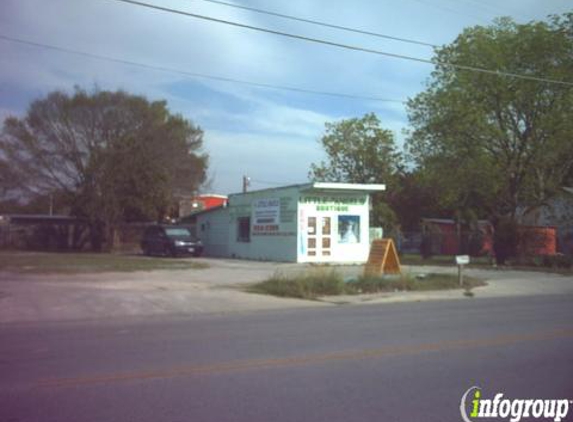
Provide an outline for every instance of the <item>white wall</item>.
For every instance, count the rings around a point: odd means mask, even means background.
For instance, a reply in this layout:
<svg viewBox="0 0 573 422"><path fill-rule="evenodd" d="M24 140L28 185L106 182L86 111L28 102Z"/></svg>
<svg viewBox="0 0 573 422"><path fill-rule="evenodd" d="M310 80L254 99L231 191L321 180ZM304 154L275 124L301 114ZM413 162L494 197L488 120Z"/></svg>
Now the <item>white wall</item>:
<svg viewBox="0 0 573 422"><path fill-rule="evenodd" d="M229 257L229 212L228 208L221 208L215 210L200 214L197 217L196 231L204 246L204 253L206 256L225 257Z"/></svg>
<svg viewBox="0 0 573 422"><path fill-rule="evenodd" d="M230 218L229 233L229 253L230 257L260 260L283 261L296 262L296 235L297 225L296 218L298 189L294 188L272 189L239 195L232 195L229 199ZM273 209L269 208L271 212L271 218L275 218L274 222L262 224L257 224L255 203L260 200L272 202L276 201L280 204L276 213L272 213ZM237 240L237 220L241 217L251 217L251 233L249 242L242 242Z"/></svg>
<svg viewBox="0 0 573 422"><path fill-rule="evenodd" d="M317 193L301 194L298 212L297 262L326 262L349 263L362 263L367 260L370 246L369 237L369 196L364 193L332 193L325 192ZM308 240L311 235L307 226L309 216L317 217L317 230L321 229L320 221L322 217L330 217L331 225L331 242L330 255L324 256L320 244L316 256L309 256ZM341 239L341 235L344 230L343 226L350 216L353 221L359 220L359 234L357 243L344 243ZM317 239L320 243L322 234Z"/></svg>

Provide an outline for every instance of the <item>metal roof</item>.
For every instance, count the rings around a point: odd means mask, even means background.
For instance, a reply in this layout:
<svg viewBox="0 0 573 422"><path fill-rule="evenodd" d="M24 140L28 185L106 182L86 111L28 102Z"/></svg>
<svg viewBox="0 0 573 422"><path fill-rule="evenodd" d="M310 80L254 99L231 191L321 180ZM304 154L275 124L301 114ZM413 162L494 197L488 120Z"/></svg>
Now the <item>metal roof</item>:
<svg viewBox="0 0 573 422"><path fill-rule="evenodd" d="M308 182L305 183L281 186L243 192L231 194L228 196L230 197L268 191L269 192L293 188L297 188L299 191L320 190L343 191L375 192L380 191L386 191L386 184L358 184L350 183L328 182Z"/></svg>
<svg viewBox="0 0 573 422"><path fill-rule="evenodd" d="M335 190L358 191L369 192L382 191L386 190L386 184L361 184L349 183L327 182L314 182L308 184L308 189L300 189L303 190Z"/></svg>
<svg viewBox="0 0 573 422"><path fill-rule="evenodd" d="M228 208L228 205L222 205L214 207L208 208L194 212L191 213L185 216L178 218L177 221L184 224L185 223L190 222L196 218L197 216Z"/></svg>

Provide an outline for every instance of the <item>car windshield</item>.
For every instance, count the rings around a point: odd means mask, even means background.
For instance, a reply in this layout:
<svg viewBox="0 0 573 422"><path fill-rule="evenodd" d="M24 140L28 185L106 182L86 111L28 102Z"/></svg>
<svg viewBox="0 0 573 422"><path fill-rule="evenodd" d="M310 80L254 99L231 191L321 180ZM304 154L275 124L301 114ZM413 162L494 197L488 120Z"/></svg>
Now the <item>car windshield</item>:
<svg viewBox="0 0 573 422"><path fill-rule="evenodd" d="M186 228L182 228L178 227L179 228L166 228L165 231L167 235L167 236L171 237L184 236L189 236L191 235L190 231Z"/></svg>

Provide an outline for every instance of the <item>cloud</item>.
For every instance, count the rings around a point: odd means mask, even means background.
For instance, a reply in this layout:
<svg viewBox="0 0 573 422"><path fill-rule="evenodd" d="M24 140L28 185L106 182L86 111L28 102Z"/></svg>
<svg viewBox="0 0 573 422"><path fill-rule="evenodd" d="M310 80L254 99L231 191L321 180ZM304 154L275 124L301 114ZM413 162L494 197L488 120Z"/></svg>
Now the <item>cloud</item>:
<svg viewBox="0 0 573 422"><path fill-rule="evenodd" d="M216 176L216 185L220 191L228 193L240 190L242 175L248 175L254 180L253 184L261 182L266 183L289 184L306 181L310 163L320 160L322 153L317 142L307 141L303 142L295 140L288 136L255 134L241 134L211 130L208 134L208 148L211 155L211 172Z"/></svg>
<svg viewBox="0 0 573 422"><path fill-rule="evenodd" d="M433 66L309 43L147 9L110 0L90 1L58 0L4 0L0 4L0 34L145 64L275 85L284 85L307 89L405 100L424 89L424 83ZM96 84L103 89L122 89L154 99L166 99L171 110L193 120L205 129L206 148L211 153L216 188L226 192L239 185L243 172L252 173L262 180L291 182L305 179L309 164L320 159L322 153L317 141L324 130L324 123L362 115L375 110L383 125L395 132L402 143L402 129L408 124L404 104L356 100L264 89L238 84L191 78L178 74L113 63L0 40L0 114L23 113L30 101L55 89L71 90L75 84L88 89ZM464 27L490 22L495 15L509 14L523 21L569 10L570 2L563 0L520 0L467 2L415 0L360 1L294 0L271 4L262 0L251 0L250 6L438 44L450 43ZM307 25L195 0L145 0L164 6L220 18L392 53L427 58L433 55L429 48Z"/></svg>

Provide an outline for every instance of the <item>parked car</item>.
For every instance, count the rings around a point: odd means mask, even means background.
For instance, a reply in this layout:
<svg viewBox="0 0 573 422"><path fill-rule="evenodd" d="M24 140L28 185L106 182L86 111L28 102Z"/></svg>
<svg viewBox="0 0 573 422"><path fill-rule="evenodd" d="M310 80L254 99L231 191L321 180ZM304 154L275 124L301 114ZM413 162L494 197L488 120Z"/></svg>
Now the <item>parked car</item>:
<svg viewBox="0 0 573 422"><path fill-rule="evenodd" d="M187 255L200 256L203 251L203 246L200 240L196 239L187 227L174 225L155 225L147 228L144 233L141 243L141 249L145 255L163 255L172 256Z"/></svg>

